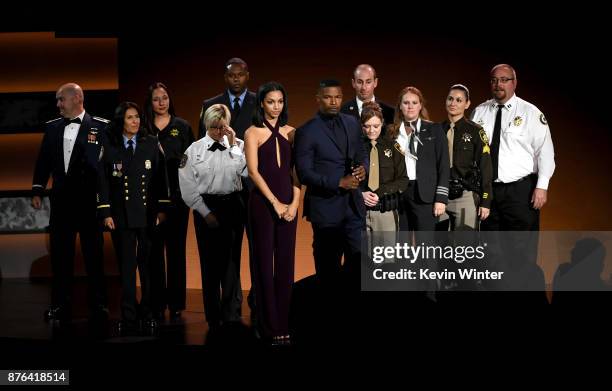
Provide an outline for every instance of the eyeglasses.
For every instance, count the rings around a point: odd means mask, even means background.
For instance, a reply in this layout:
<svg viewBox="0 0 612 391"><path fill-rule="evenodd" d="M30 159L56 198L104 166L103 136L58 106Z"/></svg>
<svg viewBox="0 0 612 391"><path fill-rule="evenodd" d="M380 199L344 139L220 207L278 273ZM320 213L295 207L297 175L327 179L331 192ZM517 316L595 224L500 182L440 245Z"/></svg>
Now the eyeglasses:
<svg viewBox="0 0 612 391"><path fill-rule="evenodd" d="M491 78L490 81L491 84L496 84L499 82L502 84L504 84L512 80L514 80L514 78L507 78L504 77L500 78Z"/></svg>

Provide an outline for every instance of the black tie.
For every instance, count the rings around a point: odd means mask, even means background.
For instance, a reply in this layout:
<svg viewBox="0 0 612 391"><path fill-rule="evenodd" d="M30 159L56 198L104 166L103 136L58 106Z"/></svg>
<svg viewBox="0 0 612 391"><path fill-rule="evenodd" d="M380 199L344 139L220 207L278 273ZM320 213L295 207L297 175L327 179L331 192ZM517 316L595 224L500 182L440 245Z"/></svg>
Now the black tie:
<svg viewBox="0 0 612 391"><path fill-rule="evenodd" d="M491 144L491 156L493 171L493 180L496 180L498 177L498 162L500 142L501 124L502 110L505 105L497 105L498 110L496 116L494 127L493 136Z"/></svg>
<svg viewBox="0 0 612 391"><path fill-rule="evenodd" d="M128 167L132 161L132 157L134 157L134 141L132 140L128 140L128 144L127 151L128 152L126 164L127 163Z"/></svg>
<svg viewBox="0 0 612 391"><path fill-rule="evenodd" d="M81 119L78 117L77 117L73 119L64 118L64 122L66 126L72 123L81 124Z"/></svg>
<svg viewBox="0 0 612 391"><path fill-rule="evenodd" d="M232 127L234 127L238 117L240 113L241 106L240 105L240 98L235 96L234 100L234 104L232 110L232 117L230 125Z"/></svg>
<svg viewBox="0 0 612 391"><path fill-rule="evenodd" d="M214 142L211 147L208 148L209 151L213 151L213 152L217 150L223 151L227 148L226 147L218 142Z"/></svg>

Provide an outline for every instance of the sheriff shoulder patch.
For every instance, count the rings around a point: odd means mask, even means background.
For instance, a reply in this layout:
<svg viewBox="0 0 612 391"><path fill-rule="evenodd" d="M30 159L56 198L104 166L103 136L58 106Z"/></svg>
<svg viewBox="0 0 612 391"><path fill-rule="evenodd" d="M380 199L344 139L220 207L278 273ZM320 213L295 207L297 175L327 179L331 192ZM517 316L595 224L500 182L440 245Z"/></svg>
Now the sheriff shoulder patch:
<svg viewBox="0 0 612 391"><path fill-rule="evenodd" d="M486 133L483 128L480 128L479 130L479 134L481 139L483 142L484 143L488 145L489 143L488 138L486 134Z"/></svg>
<svg viewBox="0 0 612 391"><path fill-rule="evenodd" d="M547 121L543 113L541 113L540 118L541 123L545 125L547 125Z"/></svg>
<svg viewBox="0 0 612 391"><path fill-rule="evenodd" d="M185 154L184 153L180 161L179 168L184 168L186 165L188 158L189 157Z"/></svg>
<svg viewBox="0 0 612 391"><path fill-rule="evenodd" d="M405 156L404 150L403 152L400 145L400 144L396 142L394 145L395 149L403 155Z"/></svg>

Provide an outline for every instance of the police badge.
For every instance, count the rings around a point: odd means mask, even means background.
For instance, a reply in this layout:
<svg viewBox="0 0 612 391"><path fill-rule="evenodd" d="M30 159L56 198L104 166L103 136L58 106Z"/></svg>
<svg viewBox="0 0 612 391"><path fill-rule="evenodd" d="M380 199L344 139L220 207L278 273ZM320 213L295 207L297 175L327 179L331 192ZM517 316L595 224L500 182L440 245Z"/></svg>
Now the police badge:
<svg viewBox="0 0 612 391"><path fill-rule="evenodd" d="M521 125L523 120L520 116L516 116L513 121L514 126L518 126L517 127Z"/></svg>
<svg viewBox="0 0 612 391"><path fill-rule="evenodd" d="M468 133L464 133L462 136L462 141L466 143L467 143L471 142L472 138L472 136Z"/></svg>
<svg viewBox="0 0 612 391"><path fill-rule="evenodd" d="M175 128L170 131L170 135L174 137L178 136L179 132L178 129Z"/></svg>
<svg viewBox="0 0 612 391"><path fill-rule="evenodd" d="M387 158L391 158L392 154L392 150L390 149L386 149L385 148L384 153Z"/></svg>
<svg viewBox="0 0 612 391"><path fill-rule="evenodd" d="M145 169L150 170L151 168L151 161L149 160L145 160Z"/></svg>

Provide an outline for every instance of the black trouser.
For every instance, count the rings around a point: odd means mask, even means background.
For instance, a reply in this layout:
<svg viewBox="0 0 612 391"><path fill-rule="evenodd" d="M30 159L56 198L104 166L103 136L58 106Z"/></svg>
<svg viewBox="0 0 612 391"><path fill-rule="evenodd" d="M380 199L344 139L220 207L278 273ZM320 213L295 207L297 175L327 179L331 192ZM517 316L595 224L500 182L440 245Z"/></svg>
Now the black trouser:
<svg viewBox="0 0 612 391"><path fill-rule="evenodd" d="M403 198L403 213L400 214L399 225L401 231L435 231L436 218L433 214L433 203L428 203L421 200L418 190L418 181L411 180L406 191L402 194Z"/></svg>
<svg viewBox="0 0 612 391"><path fill-rule="evenodd" d="M241 250L245 218L243 201L238 191L225 196L203 195L204 201L216 218L219 224L216 228L209 227L202 216L194 210L194 222L200 258L205 315L209 326L218 326L221 322L240 321L241 315L242 294L240 280L240 266Z"/></svg>
<svg viewBox="0 0 612 391"><path fill-rule="evenodd" d="M506 232L491 235L490 251L493 261L499 262L495 267L516 275L514 283L505 289L516 290L520 289L537 290L544 289L541 271L536 263L537 259L539 220L539 211L532 208L531 198L537 183L537 175L533 174L511 183L493 183L493 198L489 217L481 223L481 231L532 231L532 234Z"/></svg>
<svg viewBox="0 0 612 391"><path fill-rule="evenodd" d="M493 182L493 198L489 217L481 223L481 230L486 231L539 231L539 211L532 208L531 198L537 182L537 175L532 174L518 181L506 184Z"/></svg>
<svg viewBox="0 0 612 391"><path fill-rule="evenodd" d="M119 264L122 286L121 315L123 320L129 322L135 322L139 316L144 319L151 319L150 292L150 262L149 258L150 252L150 232L148 228L119 228L112 232L112 237ZM136 292L136 274L137 266L140 279L141 289L141 296L140 307L138 310Z"/></svg>
<svg viewBox="0 0 612 391"><path fill-rule="evenodd" d="M316 273L321 282L333 284L339 281L342 276L342 260L343 254L345 260L344 267L344 271L347 275L355 277L353 273L358 273L360 269L359 264L361 257L361 235L365 228L365 217L361 217L351 206L347 205L345 218L337 225L331 226L312 224L313 232L313 251ZM353 281L360 281L356 277Z"/></svg>
<svg viewBox="0 0 612 391"><path fill-rule="evenodd" d="M179 199L166 214L166 220L155 228L152 242L150 271L151 275L151 296L152 308L154 312L163 312L167 307L172 311L180 311L185 309L186 291L186 241L189 216L189 208Z"/></svg>
<svg viewBox="0 0 612 391"><path fill-rule="evenodd" d="M76 229L64 226L52 225L50 229L50 254L53 277L52 282L52 305L69 307L71 303L72 290L74 273L74 263L76 236L78 232L88 280L88 301L91 308L100 305L106 305L106 288L104 276L103 253L103 232L93 223L87 228Z"/></svg>

